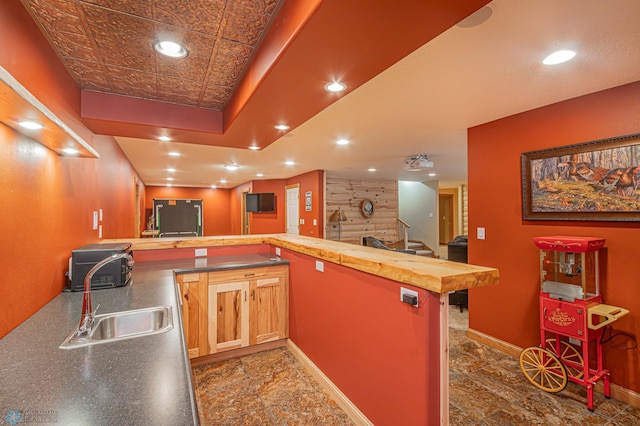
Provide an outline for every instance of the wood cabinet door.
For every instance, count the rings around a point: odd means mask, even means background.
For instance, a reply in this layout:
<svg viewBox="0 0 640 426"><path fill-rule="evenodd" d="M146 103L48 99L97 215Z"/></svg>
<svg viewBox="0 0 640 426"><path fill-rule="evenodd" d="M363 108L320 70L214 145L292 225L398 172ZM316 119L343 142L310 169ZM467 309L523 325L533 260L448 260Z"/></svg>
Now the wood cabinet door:
<svg viewBox="0 0 640 426"><path fill-rule="evenodd" d="M288 291L287 278L286 273L282 275L251 280L250 285L250 344L253 345L285 338L288 336Z"/></svg>
<svg viewBox="0 0 640 426"><path fill-rule="evenodd" d="M181 298L183 327L188 350L189 358L193 358L207 354L207 273L191 273L189 274L176 274L176 280L179 286Z"/></svg>
<svg viewBox="0 0 640 426"><path fill-rule="evenodd" d="M209 279L208 310L208 353L214 353L249 346L249 305L248 300L249 280L224 283L212 283L211 273Z"/></svg>

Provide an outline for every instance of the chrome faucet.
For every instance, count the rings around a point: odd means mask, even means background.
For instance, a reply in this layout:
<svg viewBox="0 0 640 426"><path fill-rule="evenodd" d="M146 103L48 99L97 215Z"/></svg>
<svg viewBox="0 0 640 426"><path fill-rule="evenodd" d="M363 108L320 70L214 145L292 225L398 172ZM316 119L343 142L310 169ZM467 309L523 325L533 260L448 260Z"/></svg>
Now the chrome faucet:
<svg viewBox="0 0 640 426"><path fill-rule="evenodd" d="M132 256L127 253L117 253L98 262L88 271L84 280L84 295L83 300L82 313L79 325L78 330L72 340L82 340L90 337L93 326L95 310L92 309L91 294L91 280L94 274L101 268L107 264L120 259L127 259L127 265L132 266L134 262Z"/></svg>

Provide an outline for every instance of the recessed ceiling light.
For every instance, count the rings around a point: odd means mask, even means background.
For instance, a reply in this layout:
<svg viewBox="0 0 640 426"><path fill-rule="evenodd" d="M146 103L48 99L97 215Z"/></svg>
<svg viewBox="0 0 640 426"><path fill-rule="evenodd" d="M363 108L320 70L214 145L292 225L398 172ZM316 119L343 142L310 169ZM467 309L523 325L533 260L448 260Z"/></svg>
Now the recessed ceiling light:
<svg viewBox="0 0 640 426"><path fill-rule="evenodd" d="M336 141L336 144L341 145L347 145L351 142L349 140L345 139L340 139Z"/></svg>
<svg viewBox="0 0 640 426"><path fill-rule="evenodd" d="M226 170L233 171L240 169L238 168L240 167L236 164L227 164L224 166Z"/></svg>
<svg viewBox="0 0 640 426"><path fill-rule="evenodd" d="M436 173L429 173L428 175L429 177L433 177L436 176Z"/></svg>
<svg viewBox="0 0 640 426"><path fill-rule="evenodd" d="M374 168L369 168L368 171L370 172L374 172L378 169Z"/></svg>
<svg viewBox="0 0 640 426"><path fill-rule="evenodd" d="M291 128L289 126L285 124L278 124L274 126L274 128L281 131L285 131Z"/></svg>
<svg viewBox="0 0 640 426"><path fill-rule="evenodd" d="M168 183L164 186L168 187L172 187L172 184L170 183Z"/></svg>
<svg viewBox="0 0 640 426"><path fill-rule="evenodd" d="M172 141L170 140L172 139L167 136L160 136L158 139L161 141Z"/></svg>
<svg viewBox="0 0 640 426"><path fill-rule="evenodd" d="M165 170L167 170L167 172L176 172L176 169L174 168L169 168Z"/></svg>
<svg viewBox="0 0 640 426"><path fill-rule="evenodd" d="M175 180L174 179L173 177L167 177L166 180L171 181Z"/></svg>
<svg viewBox="0 0 640 426"><path fill-rule="evenodd" d="M249 146L250 151L251 150L255 150L254 151L260 150L260 147L259 146L251 145L253 146Z"/></svg>
<svg viewBox="0 0 640 426"><path fill-rule="evenodd" d="M38 130L43 128L44 126L41 124L36 122L30 121L22 121L17 123L24 128L31 130Z"/></svg>
<svg viewBox="0 0 640 426"><path fill-rule="evenodd" d="M216 189L217 188L215 184L211 185L212 190L213 189Z"/></svg>
<svg viewBox="0 0 640 426"><path fill-rule="evenodd" d="M223 179L222 178L219 182L222 184L226 184L227 182L227 180Z"/></svg>
<svg viewBox="0 0 640 426"><path fill-rule="evenodd" d="M554 65L566 62L574 58L576 54L576 52L569 50L561 50L553 53L549 55L543 60L543 64L548 65Z"/></svg>
<svg viewBox="0 0 640 426"><path fill-rule="evenodd" d="M80 152L76 149L72 148L65 148L61 150L68 155L76 155Z"/></svg>
<svg viewBox="0 0 640 426"><path fill-rule="evenodd" d="M284 162L286 163L284 164L289 165L293 165L296 163L293 161L289 160Z"/></svg>
<svg viewBox="0 0 640 426"><path fill-rule="evenodd" d="M183 58L187 56L188 52L186 48L176 42L164 40L165 41L158 41L153 42L153 47L155 51L163 55L174 58Z"/></svg>
<svg viewBox="0 0 640 426"><path fill-rule="evenodd" d="M175 157L179 157L181 154L178 152L169 152L168 155Z"/></svg>
<svg viewBox="0 0 640 426"><path fill-rule="evenodd" d="M324 86L325 90L331 92L341 92L345 90L346 89L346 85L342 83L338 82L331 82L333 83L329 83Z"/></svg>
<svg viewBox="0 0 640 426"><path fill-rule="evenodd" d="M258 177L262 177L265 175L262 173L257 173L256 176Z"/></svg>

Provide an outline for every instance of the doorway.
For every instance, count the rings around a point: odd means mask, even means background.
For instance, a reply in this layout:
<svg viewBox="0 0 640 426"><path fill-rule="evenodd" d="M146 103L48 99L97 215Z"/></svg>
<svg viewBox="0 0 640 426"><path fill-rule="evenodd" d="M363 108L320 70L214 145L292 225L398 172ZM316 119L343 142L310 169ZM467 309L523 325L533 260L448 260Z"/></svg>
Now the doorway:
<svg viewBox="0 0 640 426"><path fill-rule="evenodd" d="M250 218L249 213L246 208L246 198L249 191L248 189L242 192L241 201L241 210L242 214L241 225L241 235L250 235Z"/></svg>
<svg viewBox="0 0 640 426"><path fill-rule="evenodd" d="M286 233L290 234L299 235L299 185L295 185L291 186L286 186Z"/></svg>
<svg viewBox="0 0 640 426"><path fill-rule="evenodd" d="M134 177L135 204L134 215L134 231L133 238L139 238L141 230L141 184L137 177Z"/></svg>
<svg viewBox="0 0 640 426"><path fill-rule="evenodd" d="M453 198L453 194L439 194L439 244L443 245L453 240L454 234L454 222L453 218L454 214Z"/></svg>

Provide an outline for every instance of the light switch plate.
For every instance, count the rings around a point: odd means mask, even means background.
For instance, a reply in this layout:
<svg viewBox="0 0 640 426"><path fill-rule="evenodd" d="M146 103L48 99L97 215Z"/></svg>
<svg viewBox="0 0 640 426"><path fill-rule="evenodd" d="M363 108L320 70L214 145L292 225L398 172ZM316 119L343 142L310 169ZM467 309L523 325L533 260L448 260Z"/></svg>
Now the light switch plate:
<svg viewBox="0 0 640 426"><path fill-rule="evenodd" d="M99 209L99 221L102 222L103 220L103 210L101 209Z"/></svg>
<svg viewBox="0 0 640 426"><path fill-rule="evenodd" d="M102 225L99 225L98 230L98 238L102 238Z"/></svg>
<svg viewBox="0 0 640 426"><path fill-rule="evenodd" d="M316 226L317 226L317 219L313 219L313 225Z"/></svg>
<svg viewBox="0 0 640 426"><path fill-rule="evenodd" d="M93 211L93 223L92 228L93 230L97 230L98 228L98 211Z"/></svg>
<svg viewBox="0 0 640 426"><path fill-rule="evenodd" d="M316 270L322 272L324 272L324 263L320 261L316 261Z"/></svg>
<svg viewBox="0 0 640 426"><path fill-rule="evenodd" d="M277 247L276 246L275 251L276 256L280 256L281 255L281 251L279 247Z"/></svg>
<svg viewBox="0 0 640 426"><path fill-rule="evenodd" d="M480 240L485 240L485 228L483 227L478 227L477 230L477 239Z"/></svg>

